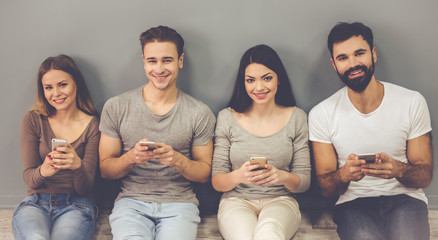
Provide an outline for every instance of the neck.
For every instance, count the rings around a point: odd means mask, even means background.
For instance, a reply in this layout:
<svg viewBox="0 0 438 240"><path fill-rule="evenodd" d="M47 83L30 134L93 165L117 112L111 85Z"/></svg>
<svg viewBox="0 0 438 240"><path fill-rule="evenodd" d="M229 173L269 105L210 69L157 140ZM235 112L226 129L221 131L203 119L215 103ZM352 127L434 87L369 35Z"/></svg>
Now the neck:
<svg viewBox="0 0 438 240"><path fill-rule="evenodd" d="M253 103L247 112L248 116L249 115L255 116L261 119L266 118L268 118L274 114L279 107L274 101L271 102L263 104L257 104L253 102Z"/></svg>
<svg viewBox="0 0 438 240"><path fill-rule="evenodd" d="M77 120L81 117L80 116L81 111L75 106L73 107L68 109L62 110L57 110L54 115L53 115L50 117L51 119L60 123L67 123L73 120Z"/></svg>
<svg viewBox="0 0 438 240"><path fill-rule="evenodd" d="M154 87L152 83L148 82L144 87L143 90L143 99L145 102L154 103L164 104L173 103L176 101L178 92L178 88L175 86L161 90Z"/></svg>
<svg viewBox="0 0 438 240"><path fill-rule="evenodd" d="M348 96L351 102L358 111L365 114L369 113L377 109L380 105L383 99L384 93L384 88L383 84L376 80L373 76L368 86L363 92L359 93L356 92L347 87L348 91Z"/></svg>

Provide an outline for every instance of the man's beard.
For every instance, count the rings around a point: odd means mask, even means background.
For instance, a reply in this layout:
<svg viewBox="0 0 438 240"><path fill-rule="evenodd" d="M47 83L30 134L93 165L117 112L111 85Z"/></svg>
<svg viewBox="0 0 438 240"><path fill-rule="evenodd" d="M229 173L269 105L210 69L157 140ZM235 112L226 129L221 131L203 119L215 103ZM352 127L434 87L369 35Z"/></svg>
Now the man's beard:
<svg viewBox="0 0 438 240"><path fill-rule="evenodd" d="M341 75L337 69L337 72L340 78L349 88L358 93L360 93L364 91L370 82L371 79L374 73L374 61L372 61L372 64L370 68L368 68L364 65L359 65L352 68L346 71ZM363 76L351 79L349 77L350 73L355 71L357 70L361 70L365 73L364 74Z"/></svg>

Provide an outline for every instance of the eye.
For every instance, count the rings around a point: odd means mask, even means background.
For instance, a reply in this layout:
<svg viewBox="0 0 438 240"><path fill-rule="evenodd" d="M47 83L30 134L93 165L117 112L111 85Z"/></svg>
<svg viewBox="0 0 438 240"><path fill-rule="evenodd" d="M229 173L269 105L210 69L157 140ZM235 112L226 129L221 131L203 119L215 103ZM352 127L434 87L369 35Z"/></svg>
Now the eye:
<svg viewBox="0 0 438 240"><path fill-rule="evenodd" d="M344 57L340 57L339 56L338 61L343 61L347 60L347 57L343 56Z"/></svg>
<svg viewBox="0 0 438 240"><path fill-rule="evenodd" d="M248 83L253 83L254 81L254 79L250 78L248 78L244 80Z"/></svg>
<svg viewBox="0 0 438 240"><path fill-rule="evenodd" d="M356 53L356 56L359 56L364 55L364 52L360 52Z"/></svg>
<svg viewBox="0 0 438 240"><path fill-rule="evenodd" d="M156 60L149 60L146 62L152 64L156 63Z"/></svg>
<svg viewBox="0 0 438 240"><path fill-rule="evenodd" d="M173 60L167 59L162 61L165 63L171 63L172 61Z"/></svg>
<svg viewBox="0 0 438 240"><path fill-rule="evenodd" d="M272 80L272 76L268 76L263 79L266 81L271 81Z"/></svg>
<svg viewBox="0 0 438 240"><path fill-rule="evenodd" d="M47 90L49 90L53 88L50 86L45 86L44 89Z"/></svg>
<svg viewBox="0 0 438 240"><path fill-rule="evenodd" d="M65 83L60 83L59 86L61 87L65 87L69 84Z"/></svg>

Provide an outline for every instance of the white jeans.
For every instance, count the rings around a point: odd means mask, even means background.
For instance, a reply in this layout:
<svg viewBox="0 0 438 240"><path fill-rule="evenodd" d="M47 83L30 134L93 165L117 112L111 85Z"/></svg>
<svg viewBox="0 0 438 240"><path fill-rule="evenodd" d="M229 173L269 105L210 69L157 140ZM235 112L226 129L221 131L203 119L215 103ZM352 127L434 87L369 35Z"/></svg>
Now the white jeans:
<svg viewBox="0 0 438 240"><path fill-rule="evenodd" d="M234 197L227 198L223 198L219 204L218 217L219 228L222 235L226 240L259 240L263 239L276 240L289 240L295 233L298 228L301 219L301 215L297 201L293 198L289 196L279 196L281 197L252 200L247 200Z"/></svg>

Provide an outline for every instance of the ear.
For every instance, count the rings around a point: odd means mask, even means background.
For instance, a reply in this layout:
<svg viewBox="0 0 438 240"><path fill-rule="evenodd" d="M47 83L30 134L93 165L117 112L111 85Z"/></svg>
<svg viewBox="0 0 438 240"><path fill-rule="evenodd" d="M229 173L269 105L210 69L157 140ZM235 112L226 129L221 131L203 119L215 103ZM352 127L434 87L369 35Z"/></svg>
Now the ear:
<svg viewBox="0 0 438 240"><path fill-rule="evenodd" d="M336 66L333 58L330 58L331 63L333 68L337 71L337 67Z"/></svg>
<svg viewBox="0 0 438 240"><path fill-rule="evenodd" d="M373 47L372 52L373 57L374 61L374 63L377 62L377 58L376 47Z"/></svg>
<svg viewBox="0 0 438 240"><path fill-rule="evenodd" d="M184 53L182 53L178 60L178 66L180 69L184 67L183 66Z"/></svg>

